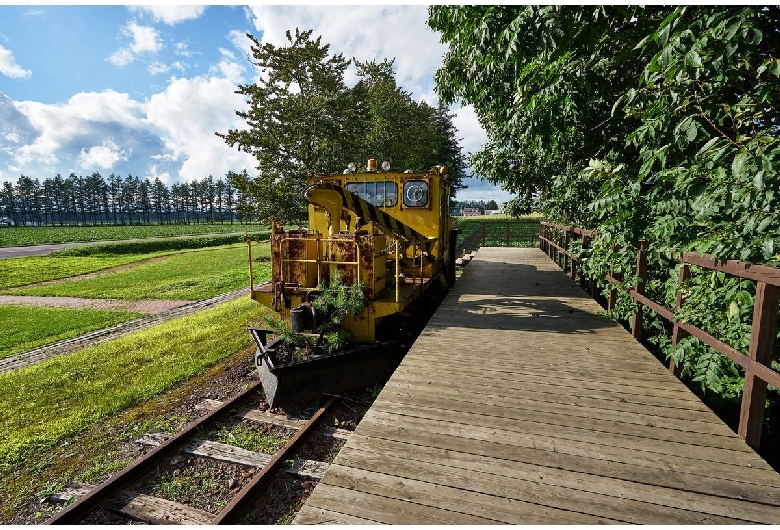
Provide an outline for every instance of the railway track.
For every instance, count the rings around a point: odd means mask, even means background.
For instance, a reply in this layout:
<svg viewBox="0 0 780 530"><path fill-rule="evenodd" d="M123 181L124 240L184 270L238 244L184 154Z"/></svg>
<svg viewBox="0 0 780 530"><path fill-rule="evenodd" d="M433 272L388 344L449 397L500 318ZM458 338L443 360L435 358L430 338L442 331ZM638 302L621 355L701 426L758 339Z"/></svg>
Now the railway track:
<svg viewBox="0 0 780 530"><path fill-rule="evenodd" d="M320 478L328 466L326 462L298 458L297 453L306 440L316 434L336 440L346 440L350 431L320 424L323 418L337 401L337 397L332 397L308 418L300 418L267 412L256 405L249 404L258 394L260 387L259 381L226 402L206 400L200 406L208 412L168 439L164 435L148 434L137 442L152 447L150 451L123 470L97 486L91 487L80 484L72 484L64 491L49 497L49 502L70 504L51 517L46 524L72 524L97 520L95 513L108 512L127 521L138 521L150 524L229 524L238 522L279 470L314 482ZM238 479L230 479L236 484L222 486L224 490L239 490L215 513L155 495L149 487L159 470L174 467L181 471L179 464L188 459L199 461L205 459L233 466L244 471ZM215 427L233 420L281 430L291 434L282 448L274 454L251 451L238 446L208 439ZM239 489L237 481L243 481Z"/></svg>

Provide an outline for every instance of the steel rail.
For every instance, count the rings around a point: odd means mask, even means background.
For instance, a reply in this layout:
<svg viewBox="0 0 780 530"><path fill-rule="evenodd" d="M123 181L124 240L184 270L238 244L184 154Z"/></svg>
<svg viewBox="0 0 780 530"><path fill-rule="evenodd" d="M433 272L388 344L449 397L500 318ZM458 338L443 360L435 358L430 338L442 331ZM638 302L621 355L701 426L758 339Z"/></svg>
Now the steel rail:
<svg viewBox="0 0 780 530"><path fill-rule="evenodd" d="M289 454L295 451L304 441L321 418L337 400L339 396L332 396L312 417L265 466L214 519L211 524L235 524L240 516L245 512L251 504L267 485L273 477L273 473L289 458Z"/></svg>

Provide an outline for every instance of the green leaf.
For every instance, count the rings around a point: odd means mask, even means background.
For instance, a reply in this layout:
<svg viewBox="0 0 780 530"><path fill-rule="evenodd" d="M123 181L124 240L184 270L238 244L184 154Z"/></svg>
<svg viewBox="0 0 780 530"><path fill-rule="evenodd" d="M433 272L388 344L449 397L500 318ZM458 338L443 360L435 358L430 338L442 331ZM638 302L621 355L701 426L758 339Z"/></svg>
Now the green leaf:
<svg viewBox="0 0 780 530"><path fill-rule="evenodd" d="M759 190L763 189L765 185L765 181L764 172L765 171L762 170L758 171L753 180L754 187Z"/></svg>
<svg viewBox="0 0 780 530"><path fill-rule="evenodd" d="M700 55L694 50L690 50L685 57L685 63L690 66L697 68L701 68L703 66Z"/></svg>
<svg viewBox="0 0 780 530"><path fill-rule="evenodd" d="M732 164L732 173L735 177L739 178L743 175L748 158L747 152L741 151L736 155Z"/></svg>
<svg viewBox="0 0 780 530"><path fill-rule="evenodd" d="M729 305L727 313L727 318L729 322L739 315L739 309L740 311L739 305L735 299Z"/></svg>

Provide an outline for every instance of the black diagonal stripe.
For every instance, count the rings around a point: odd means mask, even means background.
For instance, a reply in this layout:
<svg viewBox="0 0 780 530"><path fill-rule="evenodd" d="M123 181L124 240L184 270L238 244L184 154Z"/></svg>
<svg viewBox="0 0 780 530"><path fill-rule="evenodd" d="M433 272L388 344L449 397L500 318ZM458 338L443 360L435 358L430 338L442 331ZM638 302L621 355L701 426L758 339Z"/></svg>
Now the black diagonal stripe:
<svg viewBox="0 0 780 530"><path fill-rule="evenodd" d="M340 186L333 184L328 186L337 191L342 199L345 208L349 210L362 219L364 223L370 222L374 222L397 235L409 240L415 240L429 250L435 240L432 240L405 224L385 211L366 201L359 196Z"/></svg>

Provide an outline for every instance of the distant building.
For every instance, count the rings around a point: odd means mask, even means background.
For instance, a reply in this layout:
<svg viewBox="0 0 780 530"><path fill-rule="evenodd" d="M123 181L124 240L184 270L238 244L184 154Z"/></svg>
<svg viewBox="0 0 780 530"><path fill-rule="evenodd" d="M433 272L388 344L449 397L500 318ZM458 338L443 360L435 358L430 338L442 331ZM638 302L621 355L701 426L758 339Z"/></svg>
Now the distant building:
<svg viewBox="0 0 780 530"><path fill-rule="evenodd" d="M486 209L484 213L486 215L498 215L502 213L502 211L500 210L488 210Z"/></svg>
<svg viewBox="0 0 780 530"><path fill-rule="evenodd" d="M15 224L13 220L12 219L3 217L4 218L0 218L0 226L14 226Z"/></svg>
<svg viewBox="0 0 780 530"><path fill-rule="evenodd" d="M482 215L482 211L478 208L463 208L462 213L463 216L475 216Z"/></svg>

